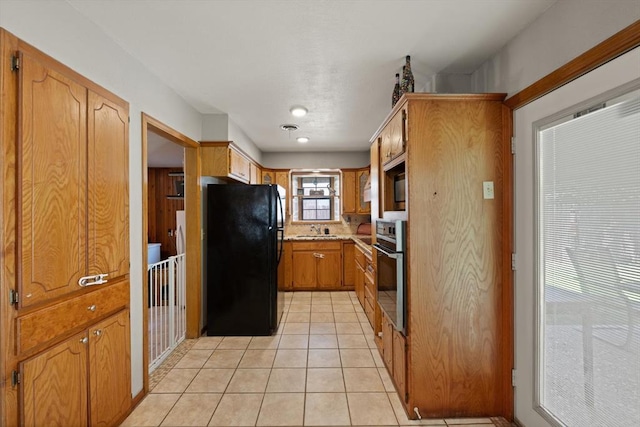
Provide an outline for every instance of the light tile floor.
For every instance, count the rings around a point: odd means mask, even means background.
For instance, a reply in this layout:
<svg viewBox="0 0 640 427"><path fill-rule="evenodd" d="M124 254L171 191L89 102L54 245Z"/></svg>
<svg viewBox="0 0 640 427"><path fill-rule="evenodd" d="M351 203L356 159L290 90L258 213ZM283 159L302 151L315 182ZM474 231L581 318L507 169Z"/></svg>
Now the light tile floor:
<svg viewBox="0 0 640 427"><path fill-rule="evenodd" d="M202 337L197 340L185 340L150 377L151 391L121 426L406 426L415 425L475 427L511 426L502 418L408 420L373 340L373 332L354 292L296 292L286 294L284 316L277 334L269 337Z"/></svg>

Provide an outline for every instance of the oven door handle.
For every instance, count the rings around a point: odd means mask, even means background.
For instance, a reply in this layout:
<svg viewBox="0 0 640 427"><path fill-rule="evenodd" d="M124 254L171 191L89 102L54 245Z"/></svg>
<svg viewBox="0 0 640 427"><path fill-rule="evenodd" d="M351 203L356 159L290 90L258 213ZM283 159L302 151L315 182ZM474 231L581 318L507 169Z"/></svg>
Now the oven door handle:
<svg viewBox="0 0 640 427"><path fill-rule="evenodd" d="M375 249L376 249L380 252L381 252L385 255L391 258L396 259L402 258L402 253L398 252L390 252L384 248L384 247L377 243L373 245Z"/></svg>

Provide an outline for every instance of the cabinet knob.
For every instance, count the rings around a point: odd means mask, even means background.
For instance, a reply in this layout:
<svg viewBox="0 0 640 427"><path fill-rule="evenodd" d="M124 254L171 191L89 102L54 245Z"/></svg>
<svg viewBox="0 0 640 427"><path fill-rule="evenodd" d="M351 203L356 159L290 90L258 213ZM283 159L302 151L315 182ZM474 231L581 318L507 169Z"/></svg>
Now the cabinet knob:
<svg viewBox="0 0 640 427"><path fill-rule="evenodd" d="M381 338L383 337L383 332L381 331L379 332L378 333L378 337Z"/></svg>
<svg viewBox="0 0 640 427"><path fill-rule="evenodd" d="M88 337L84 337L80 339L80 343L85 344L88 342Z"/></svg>
<svg viewBox="0 0 640 427"><path fill-rule="evenodd" d="M93 305L92 305L86 308L90 311L93 312L95 312L97 308L97 307L94 303Z"/></svg>
<svg viewBox="0 0 640 427"><path fill-rule="evenodd" d="M100 336L102 333L101 329L98 329L96 330L92 333L96 336Z"/></svg>

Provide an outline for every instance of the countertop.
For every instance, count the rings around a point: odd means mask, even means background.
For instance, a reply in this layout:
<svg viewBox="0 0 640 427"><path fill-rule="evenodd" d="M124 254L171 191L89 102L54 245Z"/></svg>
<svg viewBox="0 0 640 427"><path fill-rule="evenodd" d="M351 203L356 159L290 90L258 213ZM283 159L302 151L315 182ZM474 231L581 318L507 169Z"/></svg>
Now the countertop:
<svg viewBox="0 0 640 427"><path fill-rule="evenodd" d="M327 235L323 234L306 234L302 235L284 235L284 241L323 241L346 240L351 240L353 241L364 250L370 254L371 252L371 237L368 235L358 235L336 234L331 234Z"/></svg>

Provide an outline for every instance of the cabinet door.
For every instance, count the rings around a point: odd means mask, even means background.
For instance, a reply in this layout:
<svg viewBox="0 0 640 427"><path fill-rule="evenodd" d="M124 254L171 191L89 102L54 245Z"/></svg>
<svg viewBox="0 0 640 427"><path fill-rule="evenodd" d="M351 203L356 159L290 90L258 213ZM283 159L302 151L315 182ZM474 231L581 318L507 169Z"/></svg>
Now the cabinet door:
<svg viewBox="0 0 640 427"><path fill-rule="evenodd" d="M238 178L238 179L247 183L250 182L250 163L248 159L234 149L229 147L229 175L232 175Z"/></svg>
<svg viewBox="0 0 640 427"><path fill-rule="evenodd" d="M292 254L293 280L292 284L294 288L298 287L303 288L311 288L316 286L317 268L317 261L316 252L310 251L296 251L294 250Z"/></svg>
<svg viewBox="0 0 640 427"><path fill-rule="evenodd" d="M289 171L284 171L282 172L275 172L275 184L282 186L286 191L286 200L284 200L285 204L285 215L289 216L289 201L291 197L291 192L289 184Z"/></svg>
<svg viewBox="0 0 640 427"><path fill-rule="evenodd" d="M276 184L275 174L273 171L267 170L262 170L262 184Z"/></svg>
<svg viewBox="0 0 640 427"><path fill-rule="evenodd" d="M63 75L47 67L31 56L23 53L20 66L19 123L21 141L17 144L18 154L17 170L20 196L18 200L18 227L20 239L18 243L20 280L18 282L21 306L26 306L62 295L79 289L78 282L79 278L86 275L86 240L87 236L86 193L87 160L86 143L86 117L87 93L86 89Z"/></svg>
<svg viewBox="0 0 640 427"><path fill-rule="evenodd" d="M383 312L382 319L382 334L383 360L388 369L391 374L393 374L393 335L394 331L393 326L387 316Z"/></svg>
<svg viewBox="0 0 640 427"><path fill-rule="evenodd" d="M356 180L357 188L356 193L357 197L356 204L356 213L361 214L367 214L371 213L371 202L364 202L364 190L369 177L369 169L358 171Z"/></svg>
<svg viewBox="0 0 640 427"><path fill-rule="evenodd" d="M343 249L343 273L342 286L346 287L347 286L351 287L354 286L355 280L355 246L354 242L350 241L351 242L344 242L342 247Z"/></svg>
<svg viewBox="0 0 640 427"><path fill-rule="evenodd" d="M252 163L250 165L250 183L253 184L260 184L261 182L261 170L256 164Z"/></svg>
<svg viewBox="0 0 640 427"><path fill-rule="evenodd" d="M406 402L407 398L406 391L406 339L399 331L393 330L393 377L400 397Z"/></svg>
<svg viewBox="0 0 640 427"><path fill-rule="evenodd" d="M355 171L343 171L342 174L342 196L341 194L343 209L343 214L356 214L356 175Z"/></svg>
<svg viewBox="0 0 640 427"><path fill-rule="evenodd" d="M128 129L128 110L89 90L88 99L88 230L88 274L108 274L108 281L123 279L129 272L129 228Z"/></svg>
<svg viewBox="0 0 640 427"><path fill-rule="evenodd" d="M355 276L354 280L355 280L354 286L356 295L363 309L365 308L364 284L364 270L356 261L355 268Z"/></svg>
<svg viewBox="0 0 640 427"><path fill-rule="evenodd" d="M326 251L326 250L319 253L320 257L317 258L317 284L319 288L338 288L341 286L342 278L342 274L341 251Z"/></svg>
<svg viewBox="0 0 640 427"><path fill-rule="evenodd" d="M129 310L127 309L97 324L89 330L90 352L90 410L92 426L111 426L121 419L128 410L131 403L130 350Z"/></svg>
<svg viewBox="0 0 640 427"><path fill-rule="evenodd" d="M21 397L22 405L21 420L24 427L53 426L60 426L79 427L88 425L87 376L88 348L86 332L74 336L60 344L43 352L32 358L20 363L21 381Z"/></svg>
<svg viewBox="0 0 640 427"><path fill-rule="evenodd" d="M388 160L393 159L404 152L405 144L405 126L406 108L399 111L396 114L389 123L389 131Z"/></svg>

